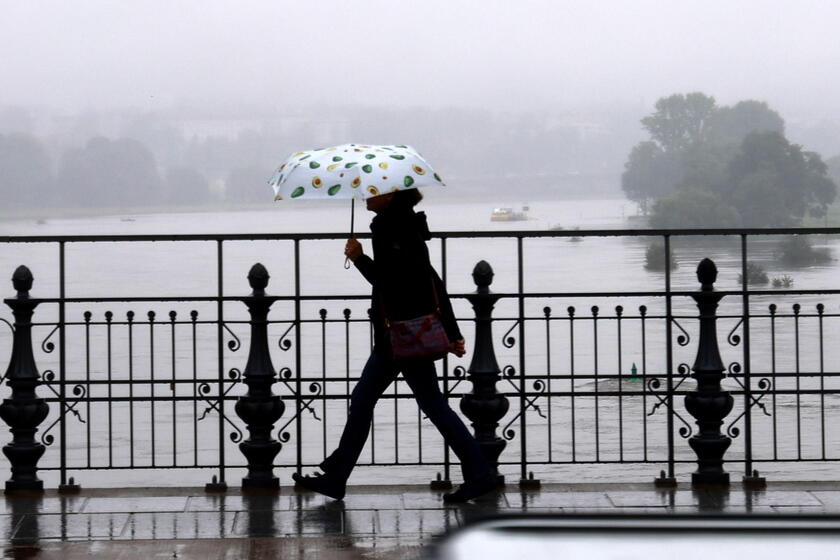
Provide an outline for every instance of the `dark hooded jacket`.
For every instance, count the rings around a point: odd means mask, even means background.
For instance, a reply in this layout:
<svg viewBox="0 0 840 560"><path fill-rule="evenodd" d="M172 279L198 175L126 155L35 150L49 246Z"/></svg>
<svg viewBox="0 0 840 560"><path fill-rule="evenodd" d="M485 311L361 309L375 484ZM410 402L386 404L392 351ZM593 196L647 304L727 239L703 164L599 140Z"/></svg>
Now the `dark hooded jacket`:
<svg viewBox="0 0 840 560"><path fill-rule="evenodd" d="M353 263L372 285L371 318L374 328L374 352L390 355L390 345L385 325L385 315L391 321L411 319L431 313L435 310L435 288L442 322L450 341L456 341L462 338L444 285L430 263L426 241L431 238L424 212L415 212L412 208L392 205L375 216L371 224L373 252L373 259L363 254Z"/></svg>

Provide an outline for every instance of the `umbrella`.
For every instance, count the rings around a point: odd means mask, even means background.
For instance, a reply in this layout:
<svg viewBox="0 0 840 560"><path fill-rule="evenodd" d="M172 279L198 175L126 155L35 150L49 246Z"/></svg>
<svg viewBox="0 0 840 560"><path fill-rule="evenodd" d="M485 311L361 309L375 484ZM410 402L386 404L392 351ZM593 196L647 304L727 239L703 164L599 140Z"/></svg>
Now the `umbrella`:
<svg viewBox="0 0 840 560"><path fill-rule="evenodd" d="M275 200L314 199L351 199L351 236L354 228L354 200L362 200L402 190L444 184L439 176L415 149L406 145L385 145L345 144L338 146L294 153L276 169L268 183L274 188Z"/></svg>

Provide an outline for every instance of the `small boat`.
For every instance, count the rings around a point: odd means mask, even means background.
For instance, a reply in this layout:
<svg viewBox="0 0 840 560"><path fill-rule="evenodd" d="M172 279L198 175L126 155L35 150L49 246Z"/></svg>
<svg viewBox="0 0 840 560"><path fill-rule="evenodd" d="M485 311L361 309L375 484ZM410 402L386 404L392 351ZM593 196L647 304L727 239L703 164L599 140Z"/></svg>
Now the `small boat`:
<svg viewBox="0 0 840 560"><path fill-rule="evenodd" d="M499 207L494 209L491 215L491 221L522 221L530 219L527 214L529 210L529 206L523 206L521 211L516 211L512 208L508 207Z"/></svg>

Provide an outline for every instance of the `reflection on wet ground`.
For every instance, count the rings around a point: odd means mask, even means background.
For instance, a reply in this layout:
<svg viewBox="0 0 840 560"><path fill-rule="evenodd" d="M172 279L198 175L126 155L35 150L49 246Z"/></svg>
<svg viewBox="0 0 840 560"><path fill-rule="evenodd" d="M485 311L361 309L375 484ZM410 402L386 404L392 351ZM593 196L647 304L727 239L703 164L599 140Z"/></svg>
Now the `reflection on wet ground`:
<svg viewBox="0 0 840 560"><path fill-rule="evenodd" d="M840 483L771 483L765 491L750 491L734 485L731 490L661 490L645 484L545 485L542 490L523 492L513 489L464 505L443 505L440 494L421 486L353 487L341 502L313 494L284 491L276 495L243 495L233 490L224 495L206 494L197 489L125 489L87 490L76 496L60 496L50 491L44 497L8 497L0 503L0 533L4 538L4 558L68 558L98 556L113 558L324 558L418 558L436 538L471 521L498 514L529 513L683 513L706 512L735 513L840 513Z"/></svg>

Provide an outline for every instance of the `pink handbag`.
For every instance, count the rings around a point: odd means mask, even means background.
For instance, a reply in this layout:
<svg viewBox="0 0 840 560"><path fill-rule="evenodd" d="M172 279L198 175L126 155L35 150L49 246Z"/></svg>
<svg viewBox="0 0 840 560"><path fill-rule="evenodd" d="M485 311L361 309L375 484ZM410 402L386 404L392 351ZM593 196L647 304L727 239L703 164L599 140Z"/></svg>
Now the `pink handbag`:
<svg viewBox="0 0 840 560"><path fill-rule="evenodd" d="M448 352L450 347L450 342L441 321L439 311L409 320L389 322L386 317L386 325L388 329L392 352L394 360L405 360L428 359L435 360L443 358Z"/></svg>
<svg viewBox="0 0 840 560"><path fill-rule="evenodd" d="M397 321L390 321L385 313L384 301L382 304L383 315L385 319L385 325L388 331L393 356L394 360L413 360L424 359L437 360L443 358L450 350L450 341L441 321L438 296L433 280L432 287L435 303L435 312L412 319Z"/></svg>

